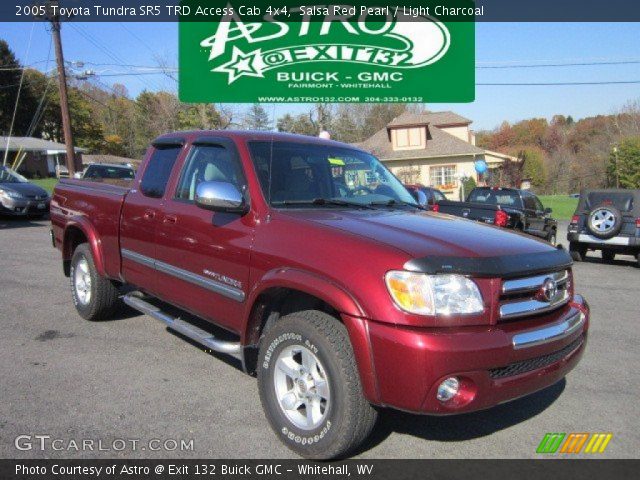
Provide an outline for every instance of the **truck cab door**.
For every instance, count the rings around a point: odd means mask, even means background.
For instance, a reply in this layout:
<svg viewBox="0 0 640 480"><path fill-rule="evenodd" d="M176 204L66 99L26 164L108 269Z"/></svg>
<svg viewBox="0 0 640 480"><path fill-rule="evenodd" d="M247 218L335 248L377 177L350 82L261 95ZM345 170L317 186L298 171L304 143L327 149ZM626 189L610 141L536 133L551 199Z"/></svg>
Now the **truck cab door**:
<svg viewBox="0 0 640 480"><path fill-rule="evenodd" d="M544 236L544 211L538 211L535 197L529 193L525 193L522 198L524 206L524 210L526 218L525 232L532 235L539 236Z"/></svg>
<svg viewBox="0 0 640 480"><path fill-rule="evenodd" d="M165 194L162 216L158 220L156 240L157 276L159 296L165 300L233 331L239 331L239 319L243 318L249 281L250 255L254 235L255 223L251 214L216 212L198 207L194 201L196 189L202 181L230 182L247 195L247 182L235 143L227 138L206 137L195 141L180 168L180 173Z"/></svg>
<svg viewBox="0 0 640 480"><path fill-rule="evenodd" d="M161 216L163 205L162 197L166 188L173 168L182 150L182 140L177 139L170 141L164 140L153 145L148 155L144 169L136 179L132 188L126 197L122 210L120 226L120 249L122 261L121 272L126 282L134 285L144 291L155 294L157 290L156 282L157 278L154 264L156 255L156 235Z"/></svg>

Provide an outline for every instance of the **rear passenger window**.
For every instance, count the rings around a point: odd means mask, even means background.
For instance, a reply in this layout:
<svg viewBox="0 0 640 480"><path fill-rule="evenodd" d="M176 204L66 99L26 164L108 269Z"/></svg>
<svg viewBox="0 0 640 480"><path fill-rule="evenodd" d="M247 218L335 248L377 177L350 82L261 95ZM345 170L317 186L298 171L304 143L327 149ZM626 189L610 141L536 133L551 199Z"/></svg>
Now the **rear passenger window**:
<svg viewBox="0 0 640 480"><path fill-rule="evenodd" d="M149 160L140 185L140 189L143 195L148 197L159 198L163 196L173 167L182 147L180 146L173 146L169 147L157 147Z"/></svg>

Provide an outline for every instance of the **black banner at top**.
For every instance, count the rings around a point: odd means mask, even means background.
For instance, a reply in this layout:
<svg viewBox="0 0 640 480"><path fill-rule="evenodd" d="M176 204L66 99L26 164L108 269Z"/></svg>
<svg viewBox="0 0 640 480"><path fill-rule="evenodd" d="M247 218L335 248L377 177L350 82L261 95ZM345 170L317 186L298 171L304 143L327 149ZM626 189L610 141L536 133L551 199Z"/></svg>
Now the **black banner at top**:
<svg viewBox="0 0 640 480"><path fill-rule="evenodd" d="M53 15L61 21L92 22L138 22L215 21L227 15L230 7L244 19L255 21L274 16L280 21L325 21L327 17L374 15L397 14L399 8L403 12L414 12L418 15L429 15L450 21L507 22L640 22L640 2L633 0L609 0L605 2L578 0L475 0L370 0L353 0L330 4L322 0L295 1L289 0L231 0L228 4L223 0L37 0L3 0L0 4L0 22L31 22L35 20L45 20ZM335 8L346 6L355 7L348 11ZM387 10L367 10L376 7ZM286 7L286 16L282 13ZM402 15L406 19L411 15Z"/></svg>
<svg viewBox="0 0 640 480"><path fill-rule="evenodd" d="M237 459L215 460L204 459L200 460L136 460L128 459L96 460L50 460L0 460L0 477L4 480L25 480L40 479L44 480L91 479L109 480L136 479L200 479L237 480L259 479L298 480L414 480L451 480L475 478L486 480L504 480L510 478L521 480L542 480L549 478L560 480L618 479L623 480L637 476L640 461L636 460L400 460L349 460L337 462L314 462L303 460L245 460Z"/></svg>

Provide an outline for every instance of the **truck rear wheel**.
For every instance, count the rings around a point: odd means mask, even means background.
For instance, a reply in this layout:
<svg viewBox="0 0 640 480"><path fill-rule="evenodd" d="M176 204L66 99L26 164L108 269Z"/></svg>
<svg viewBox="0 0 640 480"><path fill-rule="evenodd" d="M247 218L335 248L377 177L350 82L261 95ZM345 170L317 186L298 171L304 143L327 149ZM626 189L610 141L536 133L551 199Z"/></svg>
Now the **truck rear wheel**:
<svg viewBox="0 0 640 480"><path fill-rule="evenodd" d="M377 412L368 402L363 394L356 362L346 329L338 320L323 312L310 310L290 314L280 319L266 333L261 343L259 354L258 382L261 400L266 416L276 434L286 446L305 458L316 459L330 459L343 457L359 446L369 435L375 424Z"/></svg>
<svg viewBox="0 0 640 480"><path fill-rule="evenodd" d="M114 313L119 304L118 289L110 280L99 275L95 267L94 261L88 243L83 243L76 248L72 257L70 269L70 279L73 301L77 311L85 319L93 321L107 318Z"/></svg>

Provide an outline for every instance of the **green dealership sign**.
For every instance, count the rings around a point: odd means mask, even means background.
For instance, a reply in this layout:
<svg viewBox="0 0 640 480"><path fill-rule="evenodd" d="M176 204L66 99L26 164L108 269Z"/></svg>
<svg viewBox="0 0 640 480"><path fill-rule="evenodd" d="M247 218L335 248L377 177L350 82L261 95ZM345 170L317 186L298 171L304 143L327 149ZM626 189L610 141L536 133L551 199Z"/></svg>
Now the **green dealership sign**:
<svg viewBox="0 0 640 480"><path fill-rule="evenodd" d="M432 4L431 8L402 6L333 5L325 6L282 6L229 4L214 11L199 9L197 2L186 2L190 7L190 15L180 22L180 100L187 102L472 102L475 94L475 31L471 7L462 15L455 14L436 16L438 4ZM461 1L460 5L469 5L468 1Z"/></svg>

